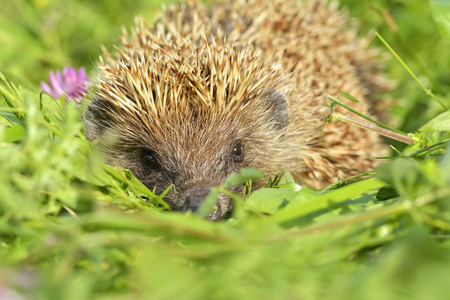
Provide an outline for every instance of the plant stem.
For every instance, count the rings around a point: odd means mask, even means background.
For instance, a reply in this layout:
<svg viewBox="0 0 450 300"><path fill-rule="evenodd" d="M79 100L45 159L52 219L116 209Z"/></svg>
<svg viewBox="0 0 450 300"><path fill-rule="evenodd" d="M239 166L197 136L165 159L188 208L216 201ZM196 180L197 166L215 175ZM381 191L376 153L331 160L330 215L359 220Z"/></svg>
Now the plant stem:
<svg viewBox="0 0 450 300"><path fill-rule="evenodd" d="M334 119L348 123L356 126L374 131L381 135L385 136L392 139L402 142L406 144L412 144L415 142L414 141L405 135L388 129L383 128L374 124L355 120L348 117L339 113L333 112L331 115Z"/></svg>
<svg viewBox="0 0 450 300"><path fill-rule="evenodd" d="M345 104L339 100L329 95L328 98L338 104L350 111L367 120L383 128L397 133L402 135L406 135L407 134L397 129L391 127L382 123L363 114L357 111L349 106Z"/></svg>
<svg viewBox="0 0 450 300"><path fill-rule="evenodd" d="M439 103L445 110L449 110L449 108L440 100L433 94L431 90L427 89L416 76L412 71L400 57L381 36L377 31L376 35L388 49L395 57L407 71L421 88L425 93Z"/></svg>

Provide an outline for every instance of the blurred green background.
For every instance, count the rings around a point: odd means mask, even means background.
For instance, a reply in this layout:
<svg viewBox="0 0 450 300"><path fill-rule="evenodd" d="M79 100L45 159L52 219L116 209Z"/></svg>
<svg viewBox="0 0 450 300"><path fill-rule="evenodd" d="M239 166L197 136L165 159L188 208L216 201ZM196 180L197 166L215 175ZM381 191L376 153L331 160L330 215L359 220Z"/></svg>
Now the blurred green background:
<svg viewBox="0 0 450 300"><path fill-rule="evenodd" d="M69 1L47 0L1 0L0 5L0 42L2 46L0 54L0 68L8 78L13 79L23 84L38 84L41 80L46 79L49 70L62 68L68 65L85 66L87 70L93 71L94 65L100 54L100 45L105 44L110 50L112 45L117 43L122 27L130 28L133 24L134 16L138 14L147 17L151 17L157 9L161 8L162 1L151 1L107 0L91 1L87 0Z"/></svg>

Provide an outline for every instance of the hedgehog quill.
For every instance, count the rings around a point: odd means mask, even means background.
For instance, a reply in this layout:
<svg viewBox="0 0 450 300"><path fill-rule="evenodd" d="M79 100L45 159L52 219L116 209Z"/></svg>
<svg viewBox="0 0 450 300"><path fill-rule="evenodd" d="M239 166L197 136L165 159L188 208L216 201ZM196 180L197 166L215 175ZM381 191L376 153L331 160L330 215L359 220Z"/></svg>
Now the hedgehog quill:
<svg viewBox="0 0 450 300"><path fill-rule="evenodd" d="M341 89L361 100L352 104L360 113L369 114L370 101L384 88L384 80L376 68L374 51L368 49L368 40L357 38L356 29L345 13L338 10L335 3L328 4L323 1L277 1L240 0L206 5L194 0L169 7L151 24L138 16L134 30L129 33L125 30L114 53L105 52L104 59L100 60L95 97L83 116L88 141L97 140L109 164L127 168L149 188L161 192L173 183L173 187L164 199L175 210L196 210L213 187L220 185L228 175L245 167L254 167L262 169L266 177L253 185L257 187L264 185L269 177L288 170L299 183L314 188L320 188L337 180L372 169L376 164L372 157L381 153L383 148L376 134L344 123L332 122L323 127L329 110L325 102L328 95L336 96ZM222 195L218 198L217 209L209 218L215 220L228 217L233 209L229 197Z"/></svg>

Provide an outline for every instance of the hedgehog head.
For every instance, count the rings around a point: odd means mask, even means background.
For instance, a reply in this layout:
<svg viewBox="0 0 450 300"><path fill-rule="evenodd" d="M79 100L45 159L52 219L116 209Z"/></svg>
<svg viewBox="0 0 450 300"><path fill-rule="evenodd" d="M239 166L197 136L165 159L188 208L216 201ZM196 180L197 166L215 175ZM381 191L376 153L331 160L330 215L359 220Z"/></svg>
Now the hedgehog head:
<svg viewBox="0 0 450 300"><path fill-rule="evenodd" d="M283 87L276 66L265 67L261 59L250 47L234 48L230 46L211 44L205 42L193 48L189 42L163 47L150 44L146 49L119 51L118 57L102 64L97 82L97 92L95 98L83 116L88 140L98 139L108 163L128 169L149 188L161 192L170 185L174 185L165 198L166 202L175 210L196 210L212 187L220 185L229 174L245 167L257 167L263 169L274 164L270 160L277 152L278 144L288 126L288 110ZM218 201L218 210L209 217L214 220L227 216L231 211L231 200L222 194Z"/></svg>

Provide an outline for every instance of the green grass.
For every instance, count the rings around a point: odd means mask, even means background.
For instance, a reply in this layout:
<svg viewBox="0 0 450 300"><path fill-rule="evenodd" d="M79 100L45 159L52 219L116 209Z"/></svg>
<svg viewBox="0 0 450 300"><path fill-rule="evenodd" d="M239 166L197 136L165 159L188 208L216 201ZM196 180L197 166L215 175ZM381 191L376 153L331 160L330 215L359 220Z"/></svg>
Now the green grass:
<svg viewBox="0 0 450 300"><path fill-rule="evenodd" d="M393 144L399 152L374 172L353 183L344 180L321 191L298 187L287 174L275 183L275 187L253 192L245 201L238 195L233 198L236 209L233 219L219 223L207 222L199 216L165 211L161 197L152 193L126 171L103 165L85 138L80 117L86 103L79 107L40 93L39 82L47 79L49 69L60 69L66 65L85 66L90 74L95 73L94 63L100 53L100 44L112 45L122 25L131 26L134 14L153 15L155 6L144 1L96 1L17 0L0 2L0 95L0 299L73 299L434 299L448 299L447 290L450 283L450 157L448 150L449 112L430 96L430 92L448 107L450 103L449 43L441 27L436 25L427 1L369 1L344 1L351 15L360 18L362 35L375 28L401 58L425 87L425 92L391 53L386 72L398 84L384 97L398 99L391 109L387 123L401 131L411 132L412 146ZM245 170L240 176L234 175L218 190L260 175L256 170ZM385 50L382 42L375 38L373 43Z"/></svg>

